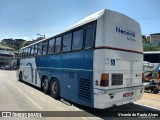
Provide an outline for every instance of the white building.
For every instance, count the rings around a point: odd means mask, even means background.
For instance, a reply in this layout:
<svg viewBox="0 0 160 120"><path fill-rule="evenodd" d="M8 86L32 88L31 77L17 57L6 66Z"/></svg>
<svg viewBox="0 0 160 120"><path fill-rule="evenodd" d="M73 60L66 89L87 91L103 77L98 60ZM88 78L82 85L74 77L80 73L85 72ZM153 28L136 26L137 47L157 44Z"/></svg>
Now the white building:
<svg viewBox="0 0 160 120"><path fill-rule="evenodd" d="M3 65L11 65L12 63L13 58L14 59L15 54L14 53L14 49L12 48L0 45L0 66Z"/></svg>
<svg viewBox="0 0 160 120"><path fill-rule="evenodd" d="M160 42L160 33L156 33L154 34L150 34L150 43Z"/></svg>

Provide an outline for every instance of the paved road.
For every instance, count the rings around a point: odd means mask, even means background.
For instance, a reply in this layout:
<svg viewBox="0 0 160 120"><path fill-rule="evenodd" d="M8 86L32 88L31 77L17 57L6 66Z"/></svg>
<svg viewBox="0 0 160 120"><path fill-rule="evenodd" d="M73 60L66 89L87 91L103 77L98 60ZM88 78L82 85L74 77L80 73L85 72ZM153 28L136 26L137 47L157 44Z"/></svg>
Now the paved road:
<svg viewBox="0 0 160 120"><path fill-rule="evenodd" d="M136 102L134 103L136 103L149 106L159 109L160 109L160 91L159 94L155 94L150 92L145 91L145 92L142 98L140 98L142 99Z"/></svg>
<svg viewBox="0 0 160 120"><path fill-rule="evenodd" d="M130 104L118 107L113 109L113 108L106 109L104 110L92 111L92 109L82 106L66 101L65 100L65 103L60 102L63 100L56 100L51 97L50 96L45 94L39 89L27 84L23 82L18 82L15 75L16 75L16 72L14 71L4 71L0 70L0 111L70 111L70 112L67 113L72 113L71 111L84 111L82 112L93 116L94 117L77 117L76 119L80 119L82 120L93 119L97 120L100 119L104 119L104 117L100 117L100 112L102 116L103 115L107 114L108 111L119 111L123 110L132 111L154 111L154 109L147 107L142 106L137 104ZM44 120L63 119L67 118L58 117L51 118L47 117L49 118L32 118L32 120L36 119L35 120L39 119ZM74 117L69 117L68 119L73 120L76 118ZM22 118L20 118L15 118L15 120L18 120ZM7 118L0 118L1 119L9 119ZM74 105L75 106L70 106L70 105ZM62 112L60 113L64 113L66 112ZM14 118L10 119L12 120Z"/></svg>

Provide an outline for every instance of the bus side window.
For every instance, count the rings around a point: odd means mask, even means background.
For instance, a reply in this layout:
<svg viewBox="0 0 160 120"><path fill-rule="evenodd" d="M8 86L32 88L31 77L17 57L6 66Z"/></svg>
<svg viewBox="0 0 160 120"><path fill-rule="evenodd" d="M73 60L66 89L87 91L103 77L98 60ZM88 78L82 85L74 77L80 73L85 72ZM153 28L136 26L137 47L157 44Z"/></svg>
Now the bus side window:
<svg viewBox="0 0 160 120"><path fill-rule="evenodd" d="M72 50L71 49L71 43L72 37L72 33L71 33L64 35L63 38L62 51L64 52Z"/></svg>
<svg viewBox="0 0 160 120"><path fill-rule="evenodd" d="M59 38L56 38L55 49L55 53L59 53L61 50L61 37L57 37Z"/></svg>
<svg viewBox="0 0 160 120"><path fill-rule="evenodd" d="M28 49L30 49L30 53L29 57L32 57L32 46Z"/></svg>
<svg viewBox="0 0 160 120"><path fill-rule="evenodd" d="M30 57L31 49L29 46L27 53L28 54L27 57Z"/></svg>
<svg viewBox="0 0 160 120"><path fill-rule="evenodd" d="M23 49L23 60L25 57L25 49Z"/></svg>
<svg viewBox="0 0 160 120"><path fill-rule="evenodd" d="M37 49L38 51L37 47L37 43L35 46L34 52L34 56L37 56L37 51L38 53Z"/></svg>
<svg viewBox="0 0 160 120"><path fill-rule="evenodd" d="M51 39L50 41L49 39L48 50L48 54L50 54L54 53L54 49L55 39Z"/></svg>
<svg viewBox="0 0 160 120"><path fill-rule="evenodd" d="M73 32L73 37L72 46L72 50L78 50L82 49L83 39L83 29L80 29L80 30Z"/></svg>
<svg viewBox="0 0 160 120"><path fill-rule="evenodd" d="M34 44L31 48L31 57L35 56L34 55Z"/></svg>
<svg viewBox="0 0 160 120"><path fill-rule="evenodd" d="M92 24L88 24L86 27L85 40L85 48L92 48L94 43L94 37L95 25L93 22Z"/></svg>
<svg viewBox="0 0 160 120"><path fill-rule="evenodd" d="M23 59L24 50L22 50L21 53L21 59Z"/></svg>
<svg viewBox="0 0 160 120"><path fill-rule="evenodd" d="M22 51L21 49L19 58L22 59Z"/></svg>
<svg viewBox="0 0 160 120"><path fill-rule="evenodd" d="M22 51L23 50L19 51L19 56L18 56L21 60L22 56Z"/></svg>
<svg viewBox="0 0 160 120"><path fill-rule="evenodd" d="M42 43L39 43L38 46L38 55L42 55Z"/></svg>
<svg viewBox="0 0 160 120"><path fill-rule="evenodd" d="M28 48L26 48L26 58L28 58Z"/></svg>
<svg viewBox="0 0 160 120"><path fill-rule="evenodd" d="M27 58L27 50L29 49L25 48L25 58Z"/></svg>
<svg viewBox="0 0 160 120"><path fill-rule="evenodd" d="M44 42L43 43L43 50L42 54L45 55L47 54L47 41L46 41Z"/></svg>

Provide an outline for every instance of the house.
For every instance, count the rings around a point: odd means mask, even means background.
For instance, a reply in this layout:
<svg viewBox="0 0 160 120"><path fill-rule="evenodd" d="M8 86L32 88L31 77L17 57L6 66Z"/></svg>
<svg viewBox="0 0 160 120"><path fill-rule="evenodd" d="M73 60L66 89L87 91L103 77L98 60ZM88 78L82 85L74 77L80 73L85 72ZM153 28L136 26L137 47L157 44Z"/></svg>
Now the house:
<svg viewBox="0 0 160 120"><path fill-rule="evenodd" d="M160 42L160 33L153 33L155 34L150 34L150 43L159 42Z"/></svg>
<svg viewBox="0 0 160 120"><path fill-rule="evenodd" d="M15 57L14 51L16 51L12 48L1 45L0 46L0 66L3 65L11 65L13 60Z"/></svg>

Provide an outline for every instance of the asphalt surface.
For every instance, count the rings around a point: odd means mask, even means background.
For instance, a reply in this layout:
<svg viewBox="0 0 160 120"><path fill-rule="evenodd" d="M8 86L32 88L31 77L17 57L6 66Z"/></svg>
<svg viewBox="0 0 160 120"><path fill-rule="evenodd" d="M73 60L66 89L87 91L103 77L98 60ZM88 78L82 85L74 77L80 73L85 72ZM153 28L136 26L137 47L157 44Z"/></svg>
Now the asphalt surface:
<svg viewBox="0 0 160 120"><path fill-rule="evenodd" d="M142 100L139 100L136 102L135 103L143 105L152 107L160 110L160 91L159 94L155 94L151 92L147 91L144 92L146 93L144 93L142 98L140 99Z"/></svg>
<svg viewBox="0 0 160 120"><path fill-rule="evenodd" d="M138 102L117 107L118 108L110 108L103 110L96 110L76 104L61 98L62 99L56 100L51 97L51 96L44 94L41 90L26 83L17 81L16 76L16 72L14 71L4 71L0 70L0 110L1 112L6 111L20 111L18 112L25 111L31 112L36 111L56 111L58 112L47 113L50 114L56 114L56 117L51 117L33 118L33 117L29 119L33 120L46 120L61 119L76 120L74 119L81 120L86 120L113 119L118 119L116 118L109 118L103 117L107 114L111 112L112 113L119 111L148 111L153 112L151 111L156 111L160 112L158 106L157 109L152 108L147 106L142 106L141 104L145 105L145 103L143 102ZM2 117L0 117L0 119L5 120L9 120L7 119L14 120L12 119L17 120L23 119L19 117L12 118ZM82 111L82 115L83 114L86 114L91 117L84 116L78 115L78 117L72 117L76 114L81 114L81 113L76 113L73 111ZM61 115L63 116L63 114L67 114L72 115L73 113L73 116L65 117L58 117ZM160 101L155 101L157 102L155 103L160 105ZM27 120L29 118L23 118L24 120L26 119Z"/></svg>

